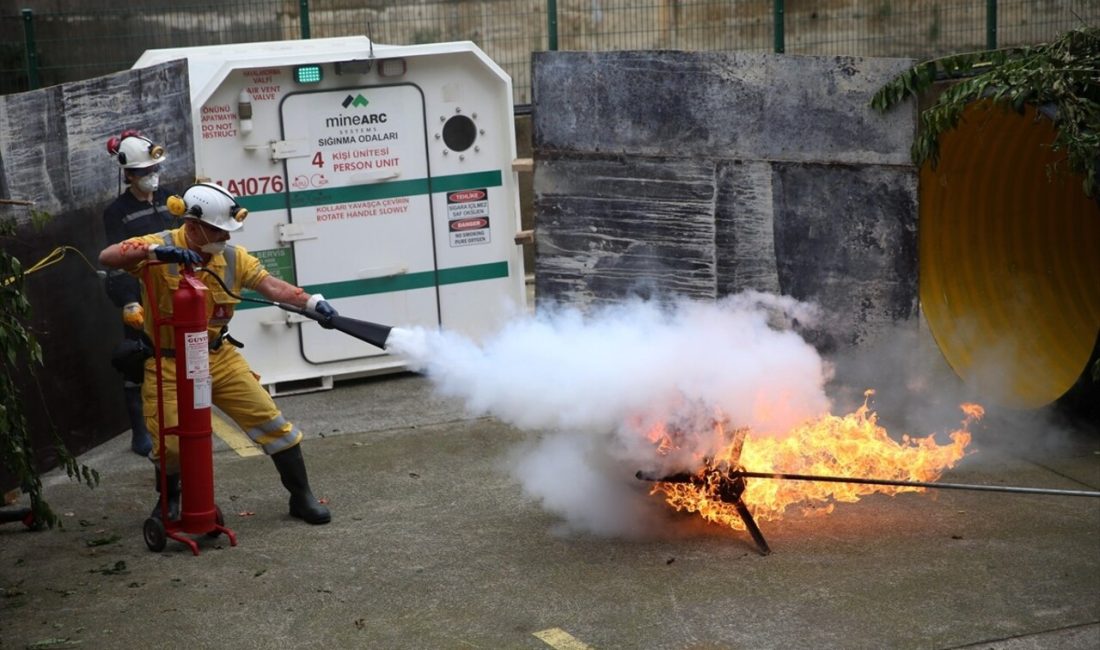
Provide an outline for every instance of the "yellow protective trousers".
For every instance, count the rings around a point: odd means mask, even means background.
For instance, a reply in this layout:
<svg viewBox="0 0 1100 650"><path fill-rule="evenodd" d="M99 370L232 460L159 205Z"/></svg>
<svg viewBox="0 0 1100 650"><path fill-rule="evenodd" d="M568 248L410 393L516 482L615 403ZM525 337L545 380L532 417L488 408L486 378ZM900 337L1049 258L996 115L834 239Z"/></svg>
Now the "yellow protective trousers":
<svg viewBox="0 0 1100 650"><path fill-rule="evenodd" d="M269 393L263 388L243 357L234 346L223 344L219 349L209 353L209 365L212 381L211 394L213 403L239 426L266 454L271 455L292 447L302 440L303 434L298 428L284 418ZM156 358L149 358L145 365L145 380L142 385L143 410L147 427L154 443L150 458L159 461L160 443L157 408ZM174 357L162 357L164 426L168 428L177 426L176 370ZM179 473L179 438L171 435L166 437L166 468L169 474Z"/></svg>

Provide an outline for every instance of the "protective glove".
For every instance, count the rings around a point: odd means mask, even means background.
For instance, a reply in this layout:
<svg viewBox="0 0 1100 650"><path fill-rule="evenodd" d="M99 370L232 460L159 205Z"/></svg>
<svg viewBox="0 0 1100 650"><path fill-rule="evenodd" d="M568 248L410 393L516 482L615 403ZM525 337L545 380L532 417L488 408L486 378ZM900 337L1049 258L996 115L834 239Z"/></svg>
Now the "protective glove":
<svg viewBox="0 0 1100 650"><path fill-rule="evenodd" d="M324 298L321 294L313 294L307 302L306 307L321 317L320 323L322 327L329 329L333 329L332 319L339 314Z"/></svg>
<svg viewBox="0 0 1100 650"><path fill-rule="evenodd" d="M170 262L195 265L201 263L202 258L198 253L192 250L171 245L151 245L148 249L148 255L150 260L156 260L164 262Z"/></svg>
<svg viewBox="0 0 1100 650"><path fill-rule="evenodd" d="M142 305L136 302L131 302L124 306L122 312L122 319L126 325L140 331L143 327L144 321L144 311Z"/></svg>

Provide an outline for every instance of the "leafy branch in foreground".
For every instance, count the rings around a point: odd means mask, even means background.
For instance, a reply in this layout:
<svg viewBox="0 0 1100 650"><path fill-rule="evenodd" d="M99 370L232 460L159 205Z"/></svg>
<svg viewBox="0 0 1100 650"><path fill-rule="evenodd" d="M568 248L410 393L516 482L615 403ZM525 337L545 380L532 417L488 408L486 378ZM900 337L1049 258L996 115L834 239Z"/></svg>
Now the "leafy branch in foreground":
<svg viewBox="0 0 1100 650"><path fill-rule="evenodd" d="M1097 197L1100 161L1100 28L1081 28L1067 32L1055 41L1034 46L1002 49L955 55L921 62L896 77L876 92L870 106L883 113L911 97L923 95L940 79L956 79L920 117L921 127L912 147L912 159L918 166L928 161L934 168L939 160L939 139L943 133L956 127L967 105L981 99L987 99L1023 114L1026 104L1052 110L1057 133L1051 148L1064 152L1070 170L1083 176L1083 187L1086 195Z"/></svg>
<svg viewBox="0 0 1100 650"><path fill-rule="evenodd" d="M35 523L51 527L61 524L42 494L43 486L36 466L34 448L27 426L23 400L13 377L42 364L42 350L31 331L23 324L30 313L30 304L23 291L24 272L21 264L4 246L0 246L0 365L3 371L0 375L0 461L18 482L22 490L29 495ZM60 464L64 467L69 477L92 487L100 482L98 472L77 462L54 430L54 445ZM0 218L0 244L15 236L15 220Z"/></svg>

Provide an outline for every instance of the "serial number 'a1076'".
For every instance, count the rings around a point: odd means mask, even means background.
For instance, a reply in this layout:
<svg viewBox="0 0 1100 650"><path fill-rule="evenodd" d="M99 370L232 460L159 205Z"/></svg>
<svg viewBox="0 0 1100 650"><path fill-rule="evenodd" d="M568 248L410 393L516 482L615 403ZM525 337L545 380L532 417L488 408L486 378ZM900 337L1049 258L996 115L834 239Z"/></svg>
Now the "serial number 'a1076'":
<svg viewBox="0 0 1100 650"><path fill-rule="evenodd" d="M274 193L279 193L285 191L285 182L281 175L274 176L263 176L224 180L215 180L214 183L224 188L228 192L235 197Z"/></svg>

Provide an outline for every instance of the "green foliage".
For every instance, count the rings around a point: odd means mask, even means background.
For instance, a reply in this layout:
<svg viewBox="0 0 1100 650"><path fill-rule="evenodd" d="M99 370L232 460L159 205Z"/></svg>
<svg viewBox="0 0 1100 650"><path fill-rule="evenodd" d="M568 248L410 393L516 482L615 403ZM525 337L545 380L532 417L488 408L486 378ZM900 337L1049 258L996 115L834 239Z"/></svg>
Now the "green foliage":
<svg viewBox="0 0 1100 650"><path fill-rule="evenodd" d="M30 313L30 305L23 291L24 270L19 260L9 253L6 244L15 234L14 220L0 218L0 365L4 369L0 376L0 461L13 475L30 498L36 524L52 527L60 523L42 494L42 483L35 464L34 449L28 430L23 407L24 402L13 379L17 375L42 364L42 349L24 322ZM78 463L68 451L58 436L53 432L56 453L68 476L91 487L99 482L98 472ZM36 213L35 218L42 219L42 213Z"/></svg>
<svg viewBox="0 0 1100 650"><path fill-rule="evenodd" d="M41 232L52 218L51 214L47 212L38 210L32 207L28 208L32 225L37 231Z"/></svg>
<svg viewBox="0 0 1100 650"><path fill-rule="evenodd" d="M956 55L922 62L899 75L879 90L872 99L871 106L884 113L911 97L926 94L937 80L956 79L920 117L921 127L912 147L913 161L919 165L927 161L934 167L939 161L939 136L957 126L965 108L974 101L987 99L1023 114L1026 105L1055 108L1056 137L1052 148L1065 153L1070 170L1084 177L1083 186L1086 195L1095 196L1099 188L1100 144L1100 28L1082 28L1068 32L1053 42L1034 46L1003 49Z"/></svg>

